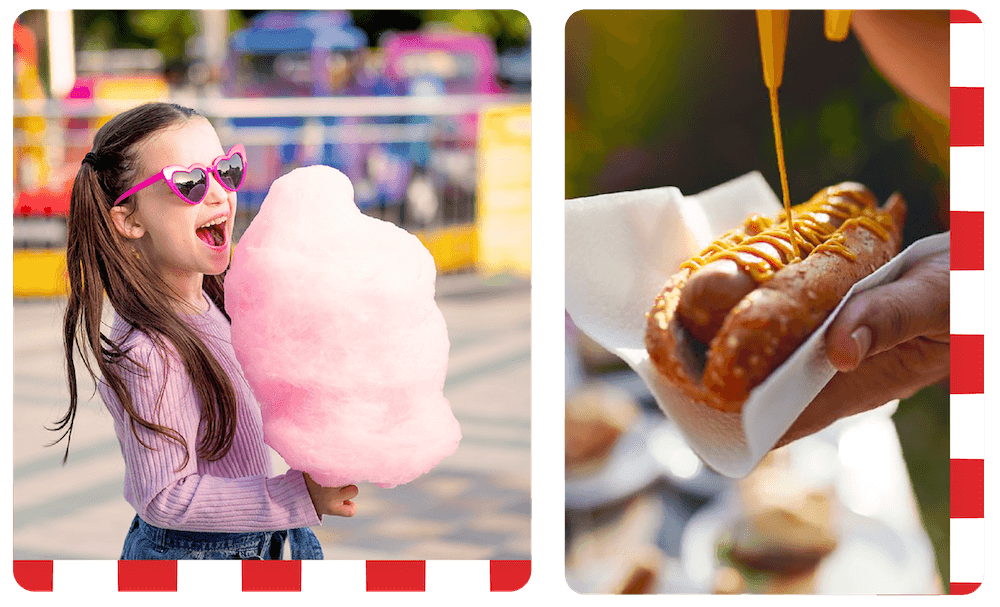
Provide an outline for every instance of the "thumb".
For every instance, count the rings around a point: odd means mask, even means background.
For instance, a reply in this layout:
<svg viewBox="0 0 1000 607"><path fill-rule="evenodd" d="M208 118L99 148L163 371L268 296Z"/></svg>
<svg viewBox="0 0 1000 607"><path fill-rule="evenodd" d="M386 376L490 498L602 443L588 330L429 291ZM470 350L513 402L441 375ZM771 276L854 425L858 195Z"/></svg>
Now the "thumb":
<svg viewBox="0 0 1000 607"><path fill-rule="evenodd" d="M926 335L947 339L949 328L949 254L944 254L918 264L894 281L855 295L842 309L826 333L826 353L831 363L840 371L853 370L867 357L890 349L915 337Z"/></svg>

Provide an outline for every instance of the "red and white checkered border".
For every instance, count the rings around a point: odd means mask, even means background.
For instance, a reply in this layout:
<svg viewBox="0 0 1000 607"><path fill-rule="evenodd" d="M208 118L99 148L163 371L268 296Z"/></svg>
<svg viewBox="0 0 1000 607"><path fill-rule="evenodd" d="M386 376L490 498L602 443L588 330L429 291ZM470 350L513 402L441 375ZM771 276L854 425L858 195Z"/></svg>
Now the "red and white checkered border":
<svg viewBox="0 0 1000 607"><path fill-rule="evenodd" d="M531 572L531 560L501 560L361 561L144 561L76 560L37 561L15 560L13 564L14 578L22 588L36 592L72 593L88 592L178 592L182 593L223 592L304 592L343 597L368 592L484 593L517 591L528 582Z"/></svg>
<svg viewBox="0 0 1000 607"><path fill-rule="evenodd" d="M950 51L950 161L951 285L950 518L950 594L968 594L978 589L985 578L984 485L985 417L984 372L985 289L984 250L985 170L984 139L985 34L981 19L971 11L953 10L951 14Z"/></svg>

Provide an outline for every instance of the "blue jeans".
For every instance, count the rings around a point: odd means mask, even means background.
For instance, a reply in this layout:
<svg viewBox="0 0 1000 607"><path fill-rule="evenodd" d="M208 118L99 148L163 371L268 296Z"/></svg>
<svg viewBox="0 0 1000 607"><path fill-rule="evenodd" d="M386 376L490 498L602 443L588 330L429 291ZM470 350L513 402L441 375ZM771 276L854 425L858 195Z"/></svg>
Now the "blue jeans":
<svg viewBox="0 0 1000 607"><path fill-rule="evenodd" d="M120 560L180 560L193 559L216 560L281 560L283 544L287 537L290 546L292 560L304 560L323 559L322 548L314 533L308 528L273 531L241 533L199 532L162 529L148 524L136 515L126 536Z"/></svg>

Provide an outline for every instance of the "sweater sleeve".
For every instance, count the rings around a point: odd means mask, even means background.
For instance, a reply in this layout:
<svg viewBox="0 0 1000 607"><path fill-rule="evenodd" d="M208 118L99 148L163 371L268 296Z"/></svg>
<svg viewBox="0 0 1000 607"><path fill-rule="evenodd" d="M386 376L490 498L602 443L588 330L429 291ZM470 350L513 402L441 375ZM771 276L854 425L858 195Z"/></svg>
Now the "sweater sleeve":
<svg viewBox="0 0 1000 607"><path fill-rule="evenodd" d="M276 530L318 525L320 521L308 493L302 472L294 470L282 475L268 478L266 474L229 478L199 473L197 451L199 435L200 401L182 364L175 354L161 355L151 343L141 343L132 349L129 356L145 364L146 372L131 364L124 365L123 374L136 411L142 419L176 430L186 441L187 462L185 463L185 447L170 438L135 424L135 434L124 411L116 426L126 464L126 498L144 520L157 527L194 531L241 532ZM251 459L251 454L234 452L235 447L226 457Z"/></svg>

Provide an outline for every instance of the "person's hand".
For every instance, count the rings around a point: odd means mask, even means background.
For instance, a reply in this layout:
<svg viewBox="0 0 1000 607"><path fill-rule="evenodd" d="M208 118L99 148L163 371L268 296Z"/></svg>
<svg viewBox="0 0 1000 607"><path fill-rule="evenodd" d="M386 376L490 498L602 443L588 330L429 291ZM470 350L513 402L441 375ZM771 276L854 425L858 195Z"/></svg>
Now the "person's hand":
<svg viewBox="0 0 1000 607"><path fill-rule="evenodd" d="M346 517L353 517L356 511L356 505L352 500L359 494L358 487L354 485L349 485L341 487L324 487L315 482L307 473L303 474L309 494L318 515L325 514Z"/></svg>
<svg viewBox="0 0 1000 607"><path fill-rule="evenodd" d="M949 342L950 310L950 251L919 262L894 281L855 295L841 310L826 332L826 356L839 371L809 405L775 447L780 446L821 430L839 419L875 408L894 399L911 397L917 390L946 378L950 370Z"/></svg>

